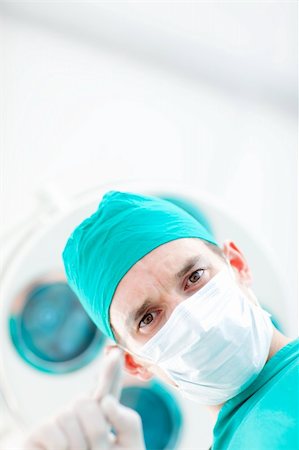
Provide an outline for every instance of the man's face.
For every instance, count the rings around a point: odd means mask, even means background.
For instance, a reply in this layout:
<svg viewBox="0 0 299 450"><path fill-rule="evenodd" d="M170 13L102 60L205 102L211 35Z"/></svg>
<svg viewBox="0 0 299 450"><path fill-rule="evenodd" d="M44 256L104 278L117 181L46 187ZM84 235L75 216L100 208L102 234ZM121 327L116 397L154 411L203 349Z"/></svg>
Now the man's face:
<svg viewBox="0 0 299 450"><path fill-rule="evenodd" d="M145 256L133 266L123 278L116 289L110 309L110 320L115 334L119 342L133 354L159 331L169 318L176 306L200 289L227 264L224 258L215 252L200 239L192 238L185 238L172 241L158 247ZM152 366L140 358L133 357L128 352L126 362L128 370L144 379L149 378L149 373L155 373L161 376L157 367ZM241 284L248 283L248 274L244 275L244 264L243 257L233 243L228 243L222 250L229 260L233 252L235 260L242 259L243 265L230 263L236 267L237 279ZM133 363L134 371L130 370Z"/></svg>
<svg viewBox="0 0 299 450"><path fill-rule="evenodd" d="M129 351L126 360L127 369L132 373L144 379L149 378L149 374L155 373L161 376L157 367L152 366L145 361L132 355L159 331L169 318L176 306L200 289L223 268L227 265L225 259L199 239L193 238L185 238L172 241L158 247L149 253L134 265L122 279L117 288L110 309L110 321L117 339L121 345ZM243 289L250 283L250 275L248 267L241 253L233 243L224 244L223 253L231 263L236 270L237 281Z"/></svg>

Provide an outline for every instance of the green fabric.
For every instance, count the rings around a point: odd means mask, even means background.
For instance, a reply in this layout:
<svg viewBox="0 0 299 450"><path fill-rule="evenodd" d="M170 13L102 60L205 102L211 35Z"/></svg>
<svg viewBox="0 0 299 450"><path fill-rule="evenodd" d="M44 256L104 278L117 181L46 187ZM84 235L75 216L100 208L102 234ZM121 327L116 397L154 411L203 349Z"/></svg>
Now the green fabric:
<svg viewBox="0 0 299 450"><path fill-rule="evenodd" d="M165 200L169 201L187 212L192 216L200 223L201 223L208 232L213 236L214 236L214 232L212 226L207 217L198 207L189 200L185 198L177 196L169 195L163 195L159 197Z"/></svg>
<svg viewBox="0 0 299 450"><path fill-rule="evenodd" d="M271 358L266 364L256 380L245 390L229 401L221 408L214 430L214 441L212 450L291 450L299 450L298 416L299 412L299 374L298 370L299 338L284 347Z"/></svg>
<svg viewBox="0 0 299 450"><path fill-rule="evenodd" d="M109 319L109 310L112 299L117 286L123 277L136 262L157 247L167 242L181 238L199 238L217 245L213 236L193 217L187 212L170 202L157 197L141 195L127 192L109 191L103 197L96 211L75 228L68 240L62 255L67 279L70 286L74 291L85 309L91 318L104 334L115 341Z"/></svg>

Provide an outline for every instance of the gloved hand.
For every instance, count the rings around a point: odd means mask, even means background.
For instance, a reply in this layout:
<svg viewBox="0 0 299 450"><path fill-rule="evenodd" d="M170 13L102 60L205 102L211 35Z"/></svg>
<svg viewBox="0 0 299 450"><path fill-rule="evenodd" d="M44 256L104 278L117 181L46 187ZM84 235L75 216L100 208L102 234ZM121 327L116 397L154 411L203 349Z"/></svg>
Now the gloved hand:
<svg viewBox="0 0 299 450"><path fill-rule="evenodd" d="M105 358L97 389L93 396L84 398L78 401L68 410L60 414L50 422L38 428L24 443L24 450L141 450L145 450L142 428L141 418L135 411L120 404L118 400L121 389L121 355L119 349L113 348ZM110 432L112 426L115 433Z"/></svg>

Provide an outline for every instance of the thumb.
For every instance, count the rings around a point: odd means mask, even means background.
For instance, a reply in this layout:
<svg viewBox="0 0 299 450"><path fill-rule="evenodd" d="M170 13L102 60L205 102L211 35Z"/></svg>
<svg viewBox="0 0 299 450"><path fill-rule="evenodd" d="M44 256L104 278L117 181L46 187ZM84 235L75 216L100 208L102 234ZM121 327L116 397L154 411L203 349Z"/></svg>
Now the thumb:
<svg viewBox="0 0 299 450"><path fill-rule="evenodd" d="M106 419L112 426L116 434L116 444L120 447L124 447L140 449L144 449L143 435L141 418L137 412L132 409L121 405L112 395L106 395L101 402L101 407Z"/></svg>

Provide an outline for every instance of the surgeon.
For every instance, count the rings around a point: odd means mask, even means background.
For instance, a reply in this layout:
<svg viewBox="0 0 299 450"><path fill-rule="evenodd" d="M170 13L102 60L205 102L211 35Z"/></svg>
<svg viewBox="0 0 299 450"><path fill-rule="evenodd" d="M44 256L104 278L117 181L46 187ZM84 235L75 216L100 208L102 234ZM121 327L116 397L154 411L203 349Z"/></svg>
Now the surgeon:
<svg viewBox="0 0 299 450"><path fill-rule="evenodd" d="M33 433L26 444L28 449L90 449L121 449L144 450L144 444L140 419L137 413L119 404L118 397L120 388L119 371L122 363L128 372L142 380L148 380L155 375L170 385L182 395L206 406L215 416L212 450L295 450L299 448L298 421L298 367L299 339L293 340L285 336L272 324L270 316L260 305L251 288L252 279L249 267L243 254L231 240L220 246L208 230L183 209L164 199L127 192L110 191L105 194L96 211L76 228L68 239L62 255L68 283L77 295L89 315L102 332L115 343L108 352L96 395L85 398ZM195 443L195 449L202 449L201 443Z"/></svg>

